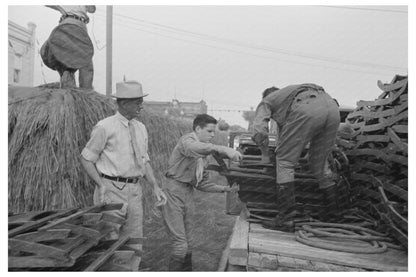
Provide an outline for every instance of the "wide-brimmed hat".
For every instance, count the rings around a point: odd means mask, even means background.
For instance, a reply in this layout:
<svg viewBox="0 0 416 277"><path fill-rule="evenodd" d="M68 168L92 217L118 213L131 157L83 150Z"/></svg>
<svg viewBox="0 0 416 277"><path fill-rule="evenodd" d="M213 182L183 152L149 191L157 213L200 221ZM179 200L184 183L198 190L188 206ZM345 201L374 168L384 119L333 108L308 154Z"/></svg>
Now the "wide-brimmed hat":
<svg viewBox="0 0 416 277"><path fill-rule="evenodd" d="M117 98L139 98L147 96L149 94L144 94L143 91L142 86L139 82L135 81L126 81L122 82L116 83L116 92L115 96L113 93L112 97Z"/></svg>

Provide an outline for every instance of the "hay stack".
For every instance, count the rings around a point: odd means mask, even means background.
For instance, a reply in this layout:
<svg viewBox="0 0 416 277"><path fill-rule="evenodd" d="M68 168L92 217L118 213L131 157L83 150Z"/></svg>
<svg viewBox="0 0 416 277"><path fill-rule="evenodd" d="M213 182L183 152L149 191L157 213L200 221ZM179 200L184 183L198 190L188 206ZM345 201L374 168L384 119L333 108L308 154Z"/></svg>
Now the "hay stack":
<svg viewBox="0 0 416 277"><path fill-rule="evenodd" d="M116 106L114 100L93 91L85 91L77 89L59 89L53 84L47 86L31 88L23 88L9 87L8 136L9 148L8 146L9 161L8 166L9 212L16 213L33 210L65 209L66 208L91 205L94 185L92 181L86 174L79 161L80 153L88 140L93 126L102 119L115 113ZM152 162L156 177L161 181L170 153L180 136L191 129L191 124L173 120L159 115L149 114L145 112L141 121L146 125L149 132L149 145Z"/></svg>

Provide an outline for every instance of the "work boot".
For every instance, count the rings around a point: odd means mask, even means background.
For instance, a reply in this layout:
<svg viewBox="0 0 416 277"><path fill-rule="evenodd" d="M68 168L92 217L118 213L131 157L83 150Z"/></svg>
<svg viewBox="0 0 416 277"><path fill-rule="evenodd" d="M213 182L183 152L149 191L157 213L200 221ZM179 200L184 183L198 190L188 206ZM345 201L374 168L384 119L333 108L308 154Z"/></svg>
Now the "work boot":
<svg viewBox="0 0 416 277"><path fill-rule="evenodd" d="M184 260L183 271L190 271L194 270L192 268L192 252L188 252L190 253L187 253Z"/></svg>
<svg viewBox="0 0 416 277"><path fill-rule="evenodd" d="M169 263L169 271L183 271L184 265L184 260L183 258L171 257Z"/></svg>
<svg viewBox="0 0 416 277"><path fill-rule="evenodd" d="M277 184L277 196L276 203L278 207L278 209L282 215L285 215L291 211L296 206L295 195L295 182L289 182L285 183Z"/></svg>
<svg viewBox="0 0 416 277"><path fill-rule="evenodd" d="M276 203L278 207L279 212L273 220L268 222L264 222L263 225L267 228L275 229L287 232L294 232L294 219L299 216L299 212L297 208L295 196L295 182L289 182L277 184L277 190Z"/></svg>

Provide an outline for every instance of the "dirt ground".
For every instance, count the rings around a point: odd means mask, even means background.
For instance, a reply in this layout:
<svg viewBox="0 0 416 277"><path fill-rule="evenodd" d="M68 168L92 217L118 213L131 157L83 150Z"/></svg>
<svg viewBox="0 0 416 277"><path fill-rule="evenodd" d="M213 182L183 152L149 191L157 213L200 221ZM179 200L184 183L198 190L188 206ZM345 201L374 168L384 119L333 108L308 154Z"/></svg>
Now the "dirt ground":
<svg viewBox="0 0 416 277"><path fill-rule="evenodd" d="M193 271L216 271L223 251L231 234L236 217L225 214L225 193L211 193L201 192L196 190L194 194L195 208L194 222L193 243L192 247L193 253ZM143 247L144 252L140 268L141 271L168 271L169 252L170 247L162 217L154 215L145 221L144 231L144 235L147 239Z"/></svg>

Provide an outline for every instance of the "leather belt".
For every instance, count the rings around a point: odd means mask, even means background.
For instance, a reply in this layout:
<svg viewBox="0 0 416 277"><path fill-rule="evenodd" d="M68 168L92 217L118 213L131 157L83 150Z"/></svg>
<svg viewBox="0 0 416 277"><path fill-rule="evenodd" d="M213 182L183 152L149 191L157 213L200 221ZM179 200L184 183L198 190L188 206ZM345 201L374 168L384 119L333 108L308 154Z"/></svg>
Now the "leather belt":
<svg viewBox="0 0 416 277"><path fill-rule="evenodd" d="M102 173L101 174L101 175L103 178L118 182L127 183L137 183L140 177L126 177L128 178L123 177L119 177L109 176Z"/></svg>
<svg viewBox="0 0 416 277"><path fill-rule="evenodd" d="M89 19L88 19L74 15L66 14L68 15L62 15L59 21L59 23L63 21L64 19L69 17L72 18L76 19L86 24L89 22Z"/></svg>

